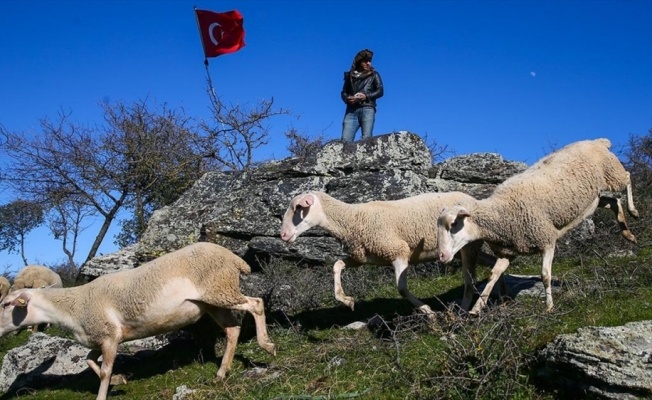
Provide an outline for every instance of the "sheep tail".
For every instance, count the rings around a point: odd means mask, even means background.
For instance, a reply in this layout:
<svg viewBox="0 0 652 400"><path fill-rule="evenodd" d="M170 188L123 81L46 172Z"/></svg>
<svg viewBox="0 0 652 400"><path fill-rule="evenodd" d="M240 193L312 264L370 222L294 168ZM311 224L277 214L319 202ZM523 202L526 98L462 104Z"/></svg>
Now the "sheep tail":
<svg viewBox="0 0 652 400"><path fill-rule="evenodd" d="M601 138L596 140L596 142L598 142L605 146L608 150L611 146L611 142L609 139L605 138Z"/></svg>
<svg viewBox="0 0 652 400"><path fill-rule="evenodd" d="M249 265L243 260L239 258L238 258L237 262L237 266L241 273L247 275L251 273L251 269Z"/></svg>

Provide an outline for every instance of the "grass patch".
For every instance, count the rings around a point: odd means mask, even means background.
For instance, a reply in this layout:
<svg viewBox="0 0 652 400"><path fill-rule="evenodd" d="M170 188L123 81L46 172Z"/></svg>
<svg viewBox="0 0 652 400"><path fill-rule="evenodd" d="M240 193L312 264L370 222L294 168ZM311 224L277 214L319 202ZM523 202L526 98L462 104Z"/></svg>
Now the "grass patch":
<svg viewBox="0 0 652 400"><path fill-rule="evenodd" d="M302 273L299 267L288 265L275 272L278 283L300 283L289 290L296 302L292 308L269 314L270 336L279 348L275 358L258 347L250 326L245 326L230 375L222 382L213 381L224 347L224 338L219 335L215 350L197 345L169 346L141 359L127 357L114 371L129 376L129 384L113 387L110 396L115 399L147 399L172 398L178 387L184 385L193 390L185 399L302 399L313 400L336 399L473 399L554 399L560 397L533 380L536 351L559 334L574 332L580 327L592 325L611 326L652 318L652 273L649 266L652 255L649 249L642 249L636 256L619 258L597 257L554 260L553 275L559 280L559 290L554 293L555 310L545 314L544 298L521 296L501 304L493 302L479 319L460 317L453 303L462 296L463 284L460 271L455 267L432 266L412 268L408 279L410 290L437 311L436 322L415 313L411 305L396 292L392 268L366 266L344 271L344 291L356 297L355 312L333 300L332 277L325 268L308 279L291 278ZM51 399L71 400L93 398L99 386L99 379L89 372L81 374L75 381L7 394L0 398ZM539 275L541 266L540 257L520 258L510 266L507 274ZM26 342L29 332L0 338L0 355ZM372 320L367 329L357 330L340 329L349 322ZM478 276L485 277L489 270L479 267ZM49 334L66 335L62 331L51 329Z"/></svg>

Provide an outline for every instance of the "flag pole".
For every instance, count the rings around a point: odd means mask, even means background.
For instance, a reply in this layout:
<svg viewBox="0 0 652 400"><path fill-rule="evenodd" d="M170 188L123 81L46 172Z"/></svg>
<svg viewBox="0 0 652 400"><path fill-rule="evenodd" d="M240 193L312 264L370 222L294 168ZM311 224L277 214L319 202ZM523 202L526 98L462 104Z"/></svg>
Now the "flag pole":
<svg viewBox="0 0 652 400"><path fill-rule="evenodd" d="M217 98L212 81L212 79L210 75L208 59L205 54L204 64L207 76L207 80L209 85L210 90L211 100L214 104L216 109L218 105ZM202 43L202 51L204 48L204 39L199 22L197 11L197 6L194 6L195 15L197 24L198 30L200 34L200 38Z"/></svg>
<svg viewBox="0 0 652 400"><path fill-rule="evenodd" d="M204 40L199 21L197 11L197 6L194 6L194 9L198 30L200 34L200 38L202 43L202 51L205 47ZM204 63L207 68L208 66L208 60L206 56L205 55Z"/></svg>

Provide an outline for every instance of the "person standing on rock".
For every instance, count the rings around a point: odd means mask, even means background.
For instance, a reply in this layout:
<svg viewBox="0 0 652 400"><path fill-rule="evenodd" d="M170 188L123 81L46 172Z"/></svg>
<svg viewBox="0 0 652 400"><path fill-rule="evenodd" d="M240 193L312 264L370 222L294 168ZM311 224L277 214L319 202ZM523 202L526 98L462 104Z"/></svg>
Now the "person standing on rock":
<svg viewBox="0 0 652 400"><path fill-rule="evenodd" d="M346 107L342 131L342 140L346 142L353 142L358 129L361 128L362 135L362 139L372 137L375 120L376 108L376 100L384 95L384 90L383 85L380 75L371 65L373 54L371 50L365 49L358 52L355 57L351 66L350 70L344 73L344 82L341 94L341 99L345 102Z"/></svg>

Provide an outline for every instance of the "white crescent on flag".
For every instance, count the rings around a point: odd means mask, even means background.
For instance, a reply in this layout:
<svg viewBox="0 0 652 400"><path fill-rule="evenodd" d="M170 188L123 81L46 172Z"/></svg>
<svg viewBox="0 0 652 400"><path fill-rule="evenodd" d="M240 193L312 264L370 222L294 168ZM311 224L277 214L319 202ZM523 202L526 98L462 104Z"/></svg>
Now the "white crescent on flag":
<svg viewBox="0 0 652 400"><path fill-rule="evenodd" d="M221 34L223 33L222 28L220 24L215 22L210 25L208 29L209 36L212 43L216 46L218 46L219 42L215 37L213 33L214 29L219 26L219 40L221 41L223 35Z"/></svg>

